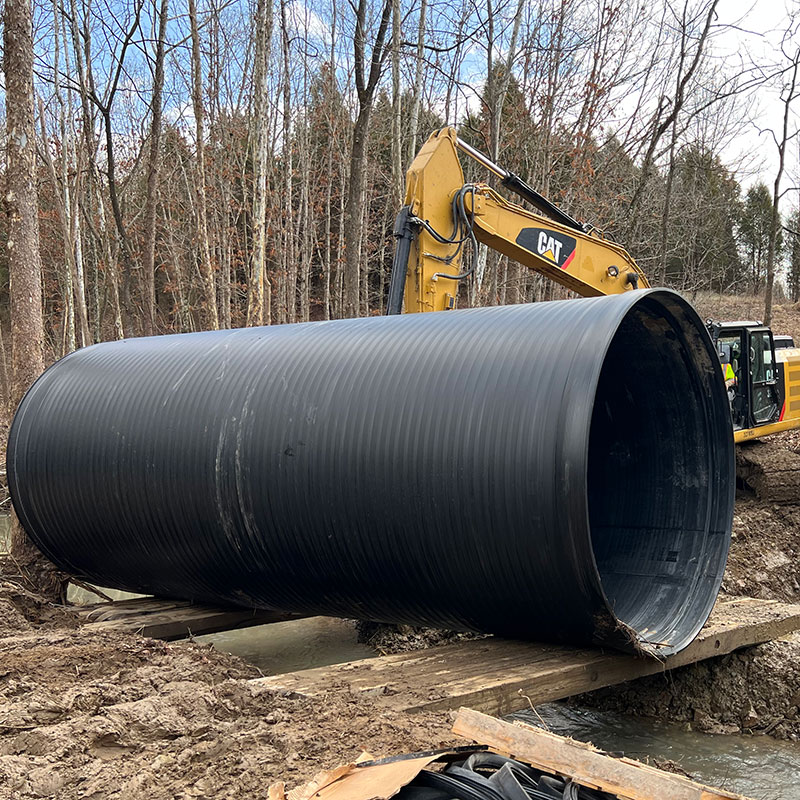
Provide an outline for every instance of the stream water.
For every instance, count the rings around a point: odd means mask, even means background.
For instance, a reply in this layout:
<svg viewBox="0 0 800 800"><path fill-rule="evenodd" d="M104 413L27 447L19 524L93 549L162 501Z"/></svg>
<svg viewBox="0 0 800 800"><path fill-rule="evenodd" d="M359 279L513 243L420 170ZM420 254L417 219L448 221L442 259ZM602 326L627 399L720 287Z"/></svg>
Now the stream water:
<svg viewBox="0 0 800 800"><path fill-rule="evenodd" d="M258 668L266 675L275 674L372 657L377 654L371 647L358 642L356 630L353 624L341 619L325 617L313 617L305 619L270 624L197 636L196 641L202 644L213 644L216 649L238 656ZM68 592L68 601L79 605L97 603L101 598L82 588L70 586ZM115 601L142 596L114 589L102 588L103 593Z"/></svg>
<svg viewBox="0 0 800 800"><path fill-rule="evenodd" d="M602 749L640 760L667 759L677 762L698 781L761 800L800 800L800 743L779 741L765 736L712 735L689 730L672 723L553 703L537 707L537 711L546 725L553 732L592 742ZM309 668L375 656L373 649L358 642L353 625L347 621L319 617L197 637L199 641L211 643L218 649L238 655L269 674ZM541 724L534 713L527 711L514 715L529 723Z"/></svg>
<svg viewBox="0 0 800 800"><path fill-rule="evenodd" d="M512 717L582 741L591 741L594 745L615 755L624 756L646 762L650 759L669 759L677 763L700 782L759 800L800 800L800 743L779 741L767 736L715 735L692 731L674 723L567 705L562 703L551 703L535 707L539 716L529 710L516 713Z"/></svg>
<svg viewBox="0 0 800 800"><path fill-rule="evenodd" d="M238 656L261 669L265 675L275 674L373 657L377 654L372 648L358 641L354 625L346 620L324 617L314 617L306 619L284 622L206 635L197 637L197 641L214 644L215 648Z"/></svg>

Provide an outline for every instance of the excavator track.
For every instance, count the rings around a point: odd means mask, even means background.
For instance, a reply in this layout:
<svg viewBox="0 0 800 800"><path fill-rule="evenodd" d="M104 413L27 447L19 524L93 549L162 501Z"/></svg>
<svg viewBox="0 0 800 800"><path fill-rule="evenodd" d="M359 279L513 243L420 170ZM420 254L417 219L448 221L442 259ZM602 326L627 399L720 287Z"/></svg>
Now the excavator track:
<svg viewBox="0 0 800 800"><path fill-rule="evenodd" d="M800 503L800 455L786 447L785 443L778 441L756 441L739 444L736 448L736 466L737 482L741 487L753 491L758 499L779 504L793 504Z"/></svg>

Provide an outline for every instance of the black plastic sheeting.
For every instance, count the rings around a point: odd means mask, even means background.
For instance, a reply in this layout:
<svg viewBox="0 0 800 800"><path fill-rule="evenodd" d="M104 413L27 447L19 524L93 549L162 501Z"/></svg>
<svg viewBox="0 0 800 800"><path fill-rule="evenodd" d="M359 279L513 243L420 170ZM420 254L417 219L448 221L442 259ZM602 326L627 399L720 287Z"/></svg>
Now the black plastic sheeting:
<svg viewBox="0 0 800 800"><path fill-rule="evenodd" d="M690 642L710 613L723 573L734 509L734 452L728 405L717 357L700 318L677 293L653 289L604 298L142 338L100 344L72 353L48 369L25 396L10 430L7 465L14 506L32 540L62 569L102 586L201 601L582 643L603 642L631 651L670 654Z"/></svg>
<svg viewBox="0 0 800 800"><path fill-rule="evenodd" d="M424 770L410 783L401 789L395 796L398 800L616 800L616 796L603 791L591 789L571 780L547 773L514 759L488 752L476 752L464 760L448 765L442 771Z"/></svg>

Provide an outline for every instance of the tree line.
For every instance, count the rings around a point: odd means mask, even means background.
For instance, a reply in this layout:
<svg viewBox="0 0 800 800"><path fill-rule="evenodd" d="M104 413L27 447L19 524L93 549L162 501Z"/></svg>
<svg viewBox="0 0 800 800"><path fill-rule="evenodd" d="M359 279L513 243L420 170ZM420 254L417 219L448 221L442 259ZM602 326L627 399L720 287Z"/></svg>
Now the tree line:
<svg viewBox="0 0 800 800"><path fill-rule="evenodd" d="M347 0L35 0L6 0L5 19L20 5L29 7L33 72L29 99L33 197L37 221L43 319L40 335L46 362L101 339L382 313L393 251L392 226L403 197L404 171L431 130L454 124L462 137L529 181L542 194L625 245L656 285L761 293L787 263L786 291L800 298L799 220L785 196L795 165L791 108L797 89L796 21L788 16L781 50L769 64L720 58L718 0L486 0ZM785 124L764 146L779 152L782 173L742 189L741 164L726 163L725 154L747 124L749 104L766 86L786 108ZM562 296L564 291L495 253L483 254L484 269L461 293L459 304L516 303ZM0 227L0 331L9 331L9 272L18 267L10 209ZM7 182L15 160L12 91L8 91L6 138ZM4 395L10 398L11 370L1 347ZM467 166L469 180L488 180L475 165ZM15 79L6 53L6 88Z"/></svg>

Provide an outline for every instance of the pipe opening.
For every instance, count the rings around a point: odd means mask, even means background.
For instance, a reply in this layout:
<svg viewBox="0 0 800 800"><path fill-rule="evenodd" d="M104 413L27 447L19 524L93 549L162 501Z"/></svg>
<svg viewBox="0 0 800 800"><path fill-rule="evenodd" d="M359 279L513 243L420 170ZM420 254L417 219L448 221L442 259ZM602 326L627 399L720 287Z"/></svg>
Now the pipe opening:
<svg viewBox="0 0 800 800"><path fill-rule="evenodd" d="M721 582L727 556L731 485L728 475L733 437L719 426L729 424L727 408L721 406L718 367L691 310L672 301L653 303L647 298L629 311L611 342L599 377L591 425L588 465L588 507L592 545L603 592L614 615L645 650L666 655L688 644L708 617Z"/></svg>

